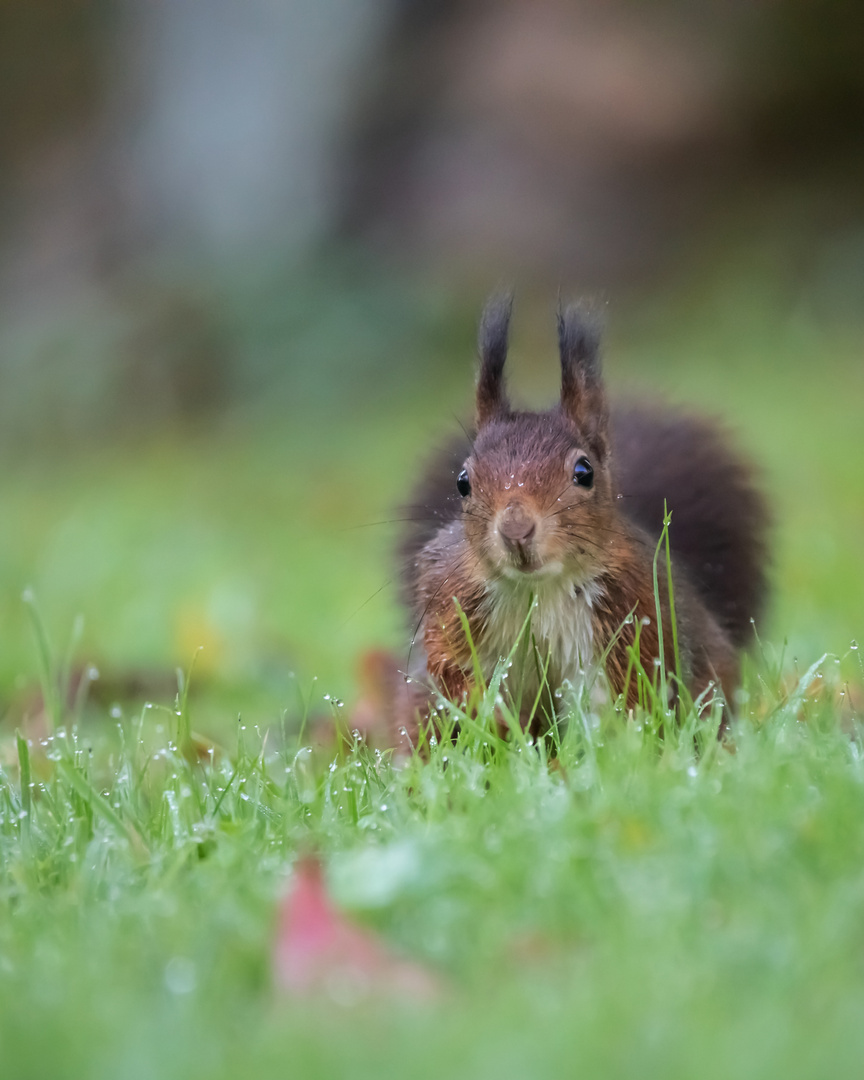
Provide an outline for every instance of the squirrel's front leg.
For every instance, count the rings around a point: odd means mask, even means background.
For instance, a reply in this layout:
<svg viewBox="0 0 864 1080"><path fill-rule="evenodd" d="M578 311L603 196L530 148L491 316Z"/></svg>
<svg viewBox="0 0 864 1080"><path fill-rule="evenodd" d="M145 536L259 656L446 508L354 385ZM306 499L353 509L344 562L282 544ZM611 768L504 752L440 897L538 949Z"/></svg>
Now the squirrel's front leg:
<svg viewBox="0 0 864 1080"><path fill-rule="evenodd" d="M471 665L471 651L455 604L452 600L448 607L443 607L426 617L423 638L427 661L427 671L441 693L456 704L460 703L470 695L474 683L467 673Z"/></svg>

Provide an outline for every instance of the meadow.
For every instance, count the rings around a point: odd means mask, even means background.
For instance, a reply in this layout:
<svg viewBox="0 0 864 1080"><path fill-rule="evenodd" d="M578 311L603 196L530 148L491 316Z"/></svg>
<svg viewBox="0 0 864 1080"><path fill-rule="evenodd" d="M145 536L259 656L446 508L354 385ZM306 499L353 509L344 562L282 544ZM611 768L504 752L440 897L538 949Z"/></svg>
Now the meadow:
<svg viewBox="0 0 864 1080"><path fill-rule="evenodd" d="M861 321L834 287L840 251L805 285L772 249L713 261L711 273L686 274L628 308L613 304L605 370L615 392L668 397L725 417L762 472L775 514L772 604L749 668L729 748L692 716L660 738L657 716L626 717L582 703L557 741L536 745L495 735L488 706L457 740L403 766L359 744L349 733L358 658L371 647L408 650L391 552L416 462L470 410L474 312L453 304L395 332L380 300L336 296L315 359L327 378L289 377L270 402L240 406L205 426L146 429L68 449L8 447L0 485L0 640L0 1054L3 1076L380 1076L746 1076L858 1075L864 1049L864 669L855 638L864 639ZM274 912L300 852L320 852L333 898L347 914L433 973L440 990L431 1000L333 990L298 1001L273 989ZM537 403L554 392L553 322L531 302L513 343L515 392ZM264 345L259 319L237 309L251 348L304 349L276 329ZM312 745L311 733L336 723L346 732L336 746ZM191 731L202 733L203 755L189 753ZM357 336L357 309L377 311Z"/></svg>

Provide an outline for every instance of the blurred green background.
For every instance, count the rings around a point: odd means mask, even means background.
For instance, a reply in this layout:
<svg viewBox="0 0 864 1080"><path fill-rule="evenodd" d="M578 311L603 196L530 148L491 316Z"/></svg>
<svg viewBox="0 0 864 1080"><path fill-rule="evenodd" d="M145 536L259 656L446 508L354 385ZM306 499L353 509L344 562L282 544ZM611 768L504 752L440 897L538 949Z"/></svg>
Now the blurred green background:
<svg viewBox="0 0 864 1080"><path fill-rule="evenodd" d="M538 404L555 393L553 314L557 293L597 292L609 298L608 380L617 393L664 397L724 416L761 470L775 510L774 604L761 636L806 663L863 635L864 429L864 13L856 3L723 3L475 2L173 3L9 0L0 11L0 712L7 731L38 710L35 652L20 594L32 586L59 652L79 614L85 619L74 660L100 669L93 693L102 701L170 697L174 668L196 661L197 723L216 727L242 714L264 724L311 692L316 710L327 692L352 700L358 656L375 646L408 652L393 558L399 502L408 499L417 464L470 413L475 318L486 295L503 282L517 286L512 375L519 394Z"/></svg>

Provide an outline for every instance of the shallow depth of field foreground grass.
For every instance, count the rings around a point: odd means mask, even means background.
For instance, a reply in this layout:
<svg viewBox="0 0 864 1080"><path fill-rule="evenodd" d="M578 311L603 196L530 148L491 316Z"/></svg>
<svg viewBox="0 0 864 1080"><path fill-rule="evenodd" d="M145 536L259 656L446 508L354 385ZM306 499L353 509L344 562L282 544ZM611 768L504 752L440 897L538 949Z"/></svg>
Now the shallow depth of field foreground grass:
<svg viewBox="0 0 864 1080"><path fill-rule="evenodd" d="M766 661L750 681L742 718L726 746L693 717L660 740L649 716L630 718L580 705L558 746L502 740L490 731L491 706L452 744L433 745L428 763L412 760L401 768L348 738L333 754L311 751L300 739L273 729L266 740L240 725L231 749L196 758L189 750L187 708L117 720L115 734L95 742L72 724L5 759L0 779L0 1041L4 1076L483 1076L656 1075L685 1077L859 1075L864 1045L864 734L843 698L843 668L859 664L854 653L839 663L829 658L782 687ZM361 994L349 983L302 1002L281 998L273 989L271 966L275 906L298 851L320 851L334 898L398 949L436 972L443 988L434 1002Z"/></svg>

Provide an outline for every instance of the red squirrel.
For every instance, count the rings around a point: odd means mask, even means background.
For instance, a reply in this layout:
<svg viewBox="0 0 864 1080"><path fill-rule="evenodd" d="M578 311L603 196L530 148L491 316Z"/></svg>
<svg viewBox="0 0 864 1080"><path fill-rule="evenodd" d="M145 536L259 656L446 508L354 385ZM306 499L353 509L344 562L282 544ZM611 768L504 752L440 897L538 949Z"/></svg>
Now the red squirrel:
<svg viewBox="0 0 864 1080"><path fill-rule="evenodd" d="M590 306L580 302L558 311L561 399L552 409L533 413L512 408L503 381L511 310L510 297L496 297L488 302L480 323L474 433L428 472L418 490L403 548L404 578L415 629L409 675L418 689L412 701L420 716L434 704L423 684L458 702L470 695L480 670L486 683L503 657L513 659L504 690L523 725L542 729L562 706L561 690L603 659L610 695L630 708L639 701L631 647L637 639L640 664L650 679L663 667L674 695L676 663L690 698L706 702L716 689L728 702L739 683L740 651L749 643L766 596L766 507L747 463L733 451L718 424L661 406L609 408L600 365L600 319ZM672 513L669 533L678 657L676 662L664 549L657 564L662 616L662 657L654 585L654 560L666 508ZM513 649L521 634L529 646Z"/></svg>

